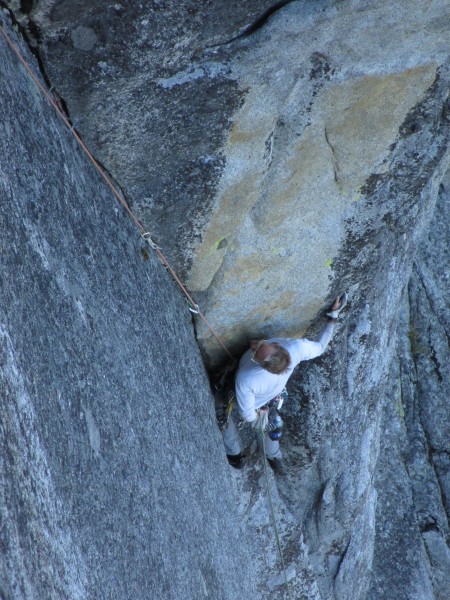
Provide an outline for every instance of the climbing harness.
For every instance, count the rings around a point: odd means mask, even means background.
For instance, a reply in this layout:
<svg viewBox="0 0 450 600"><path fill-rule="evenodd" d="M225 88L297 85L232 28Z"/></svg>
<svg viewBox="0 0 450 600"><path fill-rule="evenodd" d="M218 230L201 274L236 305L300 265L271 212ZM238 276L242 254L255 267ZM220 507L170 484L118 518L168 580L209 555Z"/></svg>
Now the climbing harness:
<svg viewBox="0 0 450 600"><path fill-rule="evenodd" d="M143 226L121 194L94 157L93 156L60 107L57 102L45 88L33 71L30 66L4 29L0 23L0 32L8 45L39 89L49 102L73 136L96 170L105 182L119 202L123 207L139 230L143 238L157 255L163 265L169 272L185 296L190 306L189 310L200 317L213 336L228 356L233 359L233 356L206 318L192 298L188 291L162 252L161 248L155 243L150 234Z"/></svg>
<svg viewBox="0 0 450 600"><path fill-rule="evenodd" d="M273 407L274 407L278 410L280 410L285 400L287 400L288 396L289 396L288 392L286 388L283 388L283 389L276 397L271 400L266 404L258 408L262 409L266 409L265 408L269 409Z"/></svg>
<svg viewBox="0 0 450 600"><path fill-rule="evenodd" d="M269 479L267 462L264 445L264 431L262 427L259 432L261 437L261 445L260 443L262 459L264 467L264 472L267 494L272 523L275 534L276 541L282 569L283 570L284 580L287 592L288 599L292 600L289 583L285 566L281 543L280 536L277 525L271 492Z"/></svg>

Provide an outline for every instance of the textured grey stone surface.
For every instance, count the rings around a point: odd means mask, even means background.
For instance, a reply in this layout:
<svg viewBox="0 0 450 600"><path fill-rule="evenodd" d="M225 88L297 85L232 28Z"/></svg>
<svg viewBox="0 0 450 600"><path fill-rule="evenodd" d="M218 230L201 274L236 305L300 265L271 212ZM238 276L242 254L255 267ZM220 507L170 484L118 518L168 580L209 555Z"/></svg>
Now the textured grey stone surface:
<svg viewBox="0 0 450 600"><path fill-rule="evenodd" d="M45 67L56 91L66 100L75 125L96 155L122 184L130 200L156 237L180 266L184 264L185 243L193 244L202 214L209 206L222 166L221 147L242 94L229 76L227 51L219 53L223 60L214 59L215 50L205 61L204 47L216 46L238 34L272 3L268 0L220 2L215 0L206 2L159 0L144 3L124 2L93 3L89 0L63 1L45 0L33 3L30 17L39 29L39 47L45 59Z"/></svg>
<svg viewBox="0 0 450 600"><path fill-rule="evenodd" d="M263 464L254 451L243 473L227 467L214 422L207 382L182 302L154 259L144 260L136 234L90 170L18 68L2 81L2 133L2 193L12 211L2 211L2 376L4 380L2 539L5 549L1 581L6 594L37 598L49 588L54 597L263 598L287 598L269 509ZM264 74L260 58L281 33L298 43L298 15L304 30L317 32L317 48L333 50L332 56L348 56L347 70L331 73L334 63L307 52L303 69L312 76L291 86L280 74L282 90L291 89L291 95L278 98L289 127L277 121L275 140L280 148L291 139L301 103L316 97L334 74L337 86L364 62L365 76L350 84L343 96L324 93L321 104L342 107L342 98L365 109L364 98L370 99L368 118L375 141L368 155L388 138L393 142L374 172L353 142L355 130L333 121L298 177L299 184L315 164L330 168L316 182L336 186L355 179L362 182L348 212L334 214L323 231L324 205L310 203L308 217L311 228L322 233L312 247L319 248L334 227L341 242L326 277L322 300L303 307L309 323L324 298L346 287L351 300L325 357L300 367L290 383L291 398L283 412L287 427L283 443L288 476L269 480L291 592L297 600L444 600L449 588L449 512L448 177L448 71L441 49L445 47L441 1L424 8L421 2L404 3L383 22L383 2L367 13L361 2L291 3L268 18L254 36L240 37L233 51L254 61L237 63L248 73ZM217 183L214 173L224 173L220 145L229 134L229 118L246 111L251 123L267 126L263 102L241 106L241 91L223 69L230 47L223 45L205 76L194 49L239 33L267 4L250 2L233 14L237 4L216 2L203 5L153 3L149 14L124 2L93 8L82 2L39 2L33 5L45 64L68 104L73 121L115 175L125 166L131 181L120 179L132 199L134 182L160 194L161 201L148 203L151 217L173 242L188 208L177 200L184 184L193 214L183 222L194 239L199 233L203 203ZM158 162L149 168L120 146L126 136L130 105L148 120ZM290 158L270 142L265 157L245 152L241 166L252 162L263 172L269 161L281 175ZM289 214L268 202L251 216L265 226L290 220ZM344 31L361 40L380 23L380 45L352 46ZM148 158L147 130L138 132L132 127L130 144ZM394 51L379 88L379 49ZM323 263L307 264L312 281L324 281ZM187 151L212 157L203 173ZM250 286L245 291L262 304L254 319L264 320L265 301ZM254 333L241 313L235 337ZM377 111L389 96L396 121ZM218 204L211 214L233 216L238 210ZM94 138L92 124L108 128L109 136ZM414 102L406 109L399 99L405 89ZM155 91L153 113L144 92ZM160 69L140 76L142 64ZM225 254L230 248L220 240L216 249ZM406 38L392 38L398 24ZM308 330L311 335L320 325L318 316ZM100 114L92 98L101 98ZM267 85L276 101L276 86ZM234 305L245 309L240 295ZM165 19L155 18L158 5ZM163 462L155 453L163 446Z"/></svg>
<svg viewBox="0 0 450 600"><path fill-rule="evenodd" d="M30 7L31 30L36 33L40 52L53 87L66 101L73 121L96 156L120 182L134 208L174 263L219 333L233 349L241 352L249 335L303 334L332 292L330 285L350 220L364 218L366 211L361 192L371 174L382 175L391 168L400 127L432 86L437 72L447 64L450 36L446 23L449 17L447 0L431 0L424 11L423 0L380 1L373 5L362 0L301 2L223 1L198 2L92 3L68 0L39 0ZM197 337L212 361L220 360L221 354L206 328L199 322ZM359 239L360 230L349 232Z"/></svg>
<svg viewBox="0 0 450 600"><path fill-rule="evenodd" d="M0 594L3 599L174 598L247 598L254 597L253 568L248 551L253 545L240 525L234 489L215 422L209 388L186 305L156 258L144 259L137 230L81 152L77 145L0 37L1 258L0 287L1 466L0 471ZM21 43L22 50L37 71L37 66Z"/></svg>
<svg viewBox="0 0 450 600"><path fill-rule="evenodd" d="M434 217L414 260L412 276L405 297L400 321L397 357L393 364L392 389L386 405L386 441L383 445L383 455L390 455L388 468L382 463L377 473L379 491L377 537L379 541L375 558L378 571L384 574L383 579L376 577L370 598L429 598L443 600L448 597L450 586L450 553L449 542L450 494L448 457L450 452L449 357L449 242L450 236L449 219L450 209L449 179L448 174L441 187ZM386 557L395 554L397 561L387 561ZM400 572L396 565L401 562L402 566Z"/></svg>
<svg viewBox="0 0 450 600"><path fill-rule="evenodd" d="M385 405L385 397L395 406L398 402L397 382L390 369L406 369L407 365L395 367L398 321L405 311L404 295L410 276L419 244L433 213L439 187L447 168L448 116L446 98L448 83L442 76L423 103L416 108L402 128L389 171L368 181L359 220L350 224L349 232L359 231L349 236L336 262L337 288L349 288L351 301L327 356L313 364L301 365L291 387L297 398L285 409L289 412L286 460L290 463L291 479L284 485L283 498L299 521L310 564L323 598L396 598L391 583L397 577L398 589L405 588L405 597L439 597L439 586L448 545L442 497L434 512L444 517L436 545L435 567L430 569L420 533L417 489L431 503L426 484L436 467L429 464L426 449L420 456L424 478L415 482L398 457L403 452L401 430L391 422L394 409ZM444 204L429 231L428 256L439 255L435 272L429 273L430 287L436 291L432 309L445 311L448 267L444 267L448 250L448 230L441 223L446 212ZM422 336L440 336L438 361L441 366L448 363L448 347L442 323L433 316L425 301L421 301L418 310L429 323L421 325ZM436 388L434 395L442 411L446 404L448 379ZM424 412L412 411L412 429L418 430ZM431 420L428 427L445 438L446 424L438 426ZM407 343L409 332L400 328L398 344ZM429 350L428 370L435 369L434 352ZM428 377L424 371L418 381L427 389ZM382 507L385 502L393 503L392 514ZM448 376L443 366L439 372L443 382ZM440 423L447 423L449 414L440 414ZM407 124L412 122L417 125L413 134ZM440 488L433 484L436 499ZM400 523L406 528L399 532Z"/></svg>

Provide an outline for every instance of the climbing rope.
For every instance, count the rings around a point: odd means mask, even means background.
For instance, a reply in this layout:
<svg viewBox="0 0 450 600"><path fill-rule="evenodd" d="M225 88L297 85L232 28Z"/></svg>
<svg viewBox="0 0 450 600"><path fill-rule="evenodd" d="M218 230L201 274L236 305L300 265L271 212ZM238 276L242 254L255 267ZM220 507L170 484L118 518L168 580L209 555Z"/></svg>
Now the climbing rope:
<svg viewBox="0 0 450 600"><path fill-rule="evenodd" d="M261 434L261 452L264 469L265 480L268 500L272 523L275 534L276 541L285 583L288 599L292 600L292 598L283 555L280 536L276 520L270 486L267 463L264 445L264 439L265 433L261 422L260 436Z"/></svg>
<svg viewBox="0 0 450 600"><path fill-rule="evenodd" d="M0 23L0 31L7 44L14 53L43 95L45 96L64 123L99 174L106 183L114 195L126 211L138 229L143 238L155 252L163 265L169 272L185 296L190 306L189 310L200 317L213 336L230 358L234 358L231 353L220 338L192 298L185 286L181 281L173 268L162 252L161 248L153 241L149 232L147 232L116 187L93 156L57 103L39 80L17 47L6 32Z"/></svg>
<svg viewBox="0 0 450 600"><path fill-rule="evenodd" d="M7 44L14 53L38 88L48 101L71 133L98 173L108 186L116 198L126 211L140 232L142 237L157 255L163 265L169 272L184 294L188 302L190 311L194 314L198 314L216 340L230 358L235 359L199 308L167 259L160 248L153 240L150 233L145 229L120 193L102 168L93 156L57 103L36 76L30 66L4 29L0 23L0 31ZM275 535L289 600L291 600L290 590L282 550L279 532L277 526L271 492L264 448L264 433L261 428L262 444L262 453L268 500Z"/></svg>

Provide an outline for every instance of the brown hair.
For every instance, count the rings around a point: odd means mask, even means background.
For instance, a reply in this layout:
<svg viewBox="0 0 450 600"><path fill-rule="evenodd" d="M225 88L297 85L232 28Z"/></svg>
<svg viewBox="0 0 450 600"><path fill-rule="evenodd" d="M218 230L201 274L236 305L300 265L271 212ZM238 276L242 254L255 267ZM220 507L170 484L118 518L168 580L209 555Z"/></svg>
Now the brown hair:
<svg viewBox="0 0 450 600"><path fill-rule="evenodd" d="M263 368L269 372L273 374L281 374L287 371L291 364L291 358L289 353L283 346L279 346L276 351L260 363Z"/></svg>

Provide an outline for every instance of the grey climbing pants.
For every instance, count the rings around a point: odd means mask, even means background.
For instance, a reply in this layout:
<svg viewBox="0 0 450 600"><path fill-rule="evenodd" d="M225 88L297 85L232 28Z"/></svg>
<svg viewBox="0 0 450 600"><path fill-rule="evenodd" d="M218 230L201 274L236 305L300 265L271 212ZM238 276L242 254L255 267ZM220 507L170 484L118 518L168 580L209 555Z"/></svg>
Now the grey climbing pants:
<svg viewBox="0 0 450 600"><path fill-rule="evenodd" d="M239 432L236 426L233 416L230 416L227 428L222 433L224 443L227 455L238 455L241 451L241 444ZM266 432L262 437L261 431L254 430L256 435L260 449L264 441L264 449L266 457L270 459L277 458L281 459L282 454L278 440L271 440ZM245 422L243 427L251 427L250 423Z"/></svg>

